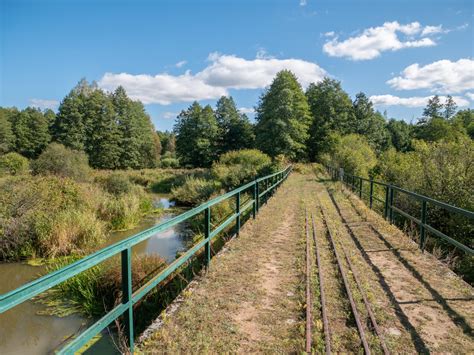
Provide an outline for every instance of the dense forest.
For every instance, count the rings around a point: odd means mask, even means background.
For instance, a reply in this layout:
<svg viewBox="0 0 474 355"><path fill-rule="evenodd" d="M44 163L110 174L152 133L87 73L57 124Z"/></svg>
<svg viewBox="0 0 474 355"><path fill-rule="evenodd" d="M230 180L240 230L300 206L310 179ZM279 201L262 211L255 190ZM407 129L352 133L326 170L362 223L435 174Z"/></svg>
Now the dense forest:
<svg viewBox="0 0 474 355"><path fill-rule="evenodd" d="M444 103L435 95L428 101L421 118L411 123L391 118L375 110L368 96L360 91L353 100L343 89L339 81L329 78L310 84L305 92L292 72L284 70L277 74L270 86L262 93L256 106L254 122L238 110L232 97L220 97L215 108L194 102L177 116L172 133L156 131L142 103L129 98L122 86L110 93L83 79L64 98L56 112L29 107L22 110L14 108L0 108L0 172L2 188L6 192L0 200L1 234L12 236L8 243L21 244L16 238L26 226L12 223L18 210L10 210L15 197L20 207L19 186L27 186L36 192L35 186L43 186L42 195L55 201L54 208L60 209L61 203L79 204L70 194L80 188L74 183L87 184L89 174L101 185L108 208L96 200L89 217L98 225L107 224L111 228L121 228L134 224L123 220L128 211L135 211L132 220L136 221L149 204L143 202L141 187L131 192L127 179L137 181L152 173L142 170L140 174L127 173L125 181L119 172L126 170L165 168L205 168L209 172L196 174L168 187L177 201L190 205L203 201L219 191L233 187L286 162L315 162L342 168L349 173L385 181L469 210L474 210L474 110L458 110L453 98L448 96ZM473 223L432 210L429 216L431 222L460 241L472 246ZM458 257L449 246L438 253L441 257L456 261ZM399 200L405 210L416 211L419 207L407 201ZM65 225L79 222L81 216L63 216ZM56 189L67 192L67 199L61 202L54 197ZM24 174L39 178L46 176L50 181L27 180ZM119 173L104 177L99 173L103 169ZM472 268L472 257L462 263L464 268ZM74 179L72 186L57 177ZM0 250L11 251L12 247L0 245ZM20 254L31 255L31 250L23 250ZM94 195L89 185L86 196ZM93 236L93 231L80 231Z"/></svg>

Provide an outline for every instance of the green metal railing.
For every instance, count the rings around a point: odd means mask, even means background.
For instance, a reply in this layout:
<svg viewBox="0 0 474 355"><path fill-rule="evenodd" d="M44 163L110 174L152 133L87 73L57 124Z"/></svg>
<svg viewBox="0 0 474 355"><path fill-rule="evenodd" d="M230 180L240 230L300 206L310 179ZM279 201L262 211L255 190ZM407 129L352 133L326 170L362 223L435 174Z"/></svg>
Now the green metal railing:
<svg viewBox="0 0 474 355"><path fill-rule="evenodd" d="M156 287L199 251L203 246L207 267L211 258L211 241L235 220L235 231L238 236L241 222L241 217L251 206L254 219L259 210L261 203L267 201L274 191L290 174L292 167L290 166L283 170L257 179L200 205L169 220L112 245L102 249L61 269L46 275L7 293L0 295L0 314L34 297L116 255L121 254L122 282L122 302L59 350L59 354L72 354L80 349L110 324L123 315L125 320L125 327L131 353L133 353L134 345L133 306L148 293ZM194 245L182 255L138 289L132 293L132 247L157 233L168 229L173 226L185 221L204 211L204 239ZM219 225L213 229L211 223L211 207L232 197L236 199L235 211ZM241 194L248 192L251 194L251 198L241 205Z"/></svg>
<svg viewBox="0 0 474 355"><path fill-rule="evenodd" d="M340 180L361 198L367 197L369 202L369 206L372 210L374 202L379 202L383 204L383 217L393 223L394 221L394 214L396 213L410 220L419 226L420 230L420 236L419 245L422 250L424 249L427 232L440 238L450 244L471 255L474 255L474 250L469 246L463 244L430 225L428 222L428 207L431 205L449 212L463 216L474 221L474 212L454 206L408 190L401 188L397 186L349 174L344 172L340 169L329 167L325 167L333 180ZM400 193L421 202L420 211L420 218L415 217L395 206L395 192ZM383 187L385 198L381 199L374 193L374 189L379 186ZM364 184L366 187L368 183L368 192L364 190Z"/></svg>

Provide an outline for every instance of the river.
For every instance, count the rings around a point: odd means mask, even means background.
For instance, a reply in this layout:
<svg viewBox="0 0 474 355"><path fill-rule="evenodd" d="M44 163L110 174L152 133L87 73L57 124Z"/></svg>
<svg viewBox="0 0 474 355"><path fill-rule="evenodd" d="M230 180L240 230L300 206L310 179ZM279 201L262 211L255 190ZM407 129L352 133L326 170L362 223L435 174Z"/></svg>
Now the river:
<svg viewBox="0 0 474 355"><path fill-rule="evenodd" d="M77 315L73 315L65 317L60 317L37 314L45 309L44 305L28 301L0 315L0 354L45 354L53 352L65 339L86 327L92 321ZM156 234L133 248L133 254L159 253L167 262L173 261L176 257L177 252L184 250L187 244L188 238L185 225L178 225L167 230ZM25 263L1 263L0 268L0 295L37 278L46 272L46 266L32 266ZM138 226L130 230L110 233L106 245L112 244L169 219L175 215L169 209L174 206L167 196L156 195L154 199L155 206L164 208L162 215L145 217ZM108 337L98 347L94 347L95 352L105 353L115 353Z"/></svg>

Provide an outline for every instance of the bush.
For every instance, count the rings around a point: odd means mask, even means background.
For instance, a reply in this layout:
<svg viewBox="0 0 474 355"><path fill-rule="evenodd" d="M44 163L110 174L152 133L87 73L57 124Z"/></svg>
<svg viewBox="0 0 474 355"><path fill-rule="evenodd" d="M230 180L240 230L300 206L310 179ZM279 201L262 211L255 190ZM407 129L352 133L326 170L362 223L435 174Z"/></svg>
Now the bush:
<svg viewBox="0 0 474 355"><path fill-rule="evenodd" d="M172 188L171 192L173 200L181 204L191 206L207 201L213 193L219 189L219 183L215 181L211 180L207 180L200 178L191 177L187 177L183 185L176 187Z"/></svg>
<svg viewBox="0 0 474 355"><path fill-rule="evenodd" d="M7 180L1 182L0 207L0 259L17 259L25 257L54 257L74 253L83 254L93 249L105 240L105 223L99 220L96 215L96 210L89 205L88 196L84 194L79 185L71 179L54 177L49 176Z"/></svg>
<svg viewBox="0 0 474 355"><path fill-rule="evenodd" d="M58 143L51 143L32 164L33 173L41 175L52 175L71 178L80 181L85 181L90 173L90 169L88 163L88 158L84 152L72 150Z"/></svg>
<svg viewBox="0 0 474 355"><path fill-rule="evenodd" d="M13 152L0 156L0 175L4 175L8 174L13 175L18 175L27 173L29 169L29 163L28 159L17 153Z"/></svg>
<svg viewBox="0 0 474 355"><path fill-rule="evenodd" d="M106 201L102 218L108 221L112 230L125 230L133 227L137 225L145 214L152 211L153 207L151 200L142 193L136 192L112 197Z"/></svg>
<svg viewBox="0 0 474 355"><path fill-rule="evenodd" d="M133 186L129 179L125 176L119 173L114 172L102 179L99 179L99 181L104 190L111 194L118 196L119 195L130 193L132 190Z"/></svg>
<svg viewBox="0 0 474 355"><path fill-rule="evenodd" d="M272 170L272 165L271 158L267 155L256 149L249 149L247 150L231 151L220 156L219 161L213 164L212 171L213 176L227 188L234 188L244 184L254 179L258 176L269 174Z"/></svg>
<svg viewBox="0 0 474 355"><path fill-rule="evenodd" d="M367 178L372 172L377 163L377 158L375 153L368 143L365 137L357 134L351 134L345 136L333 135L331 138L332 142L332 146L330 150L329 156L324 156L323 160L333 166L339 168L343 168L345 172L354 175L361 176Z"/></svg>
<svg viewBox="0 0 474 355"><path fill-rule="evenodd" d="M178 159L170 157L166 157L168 158L162 158L160 161L160 167L163 168L179 168L180 164Z"/></svg>

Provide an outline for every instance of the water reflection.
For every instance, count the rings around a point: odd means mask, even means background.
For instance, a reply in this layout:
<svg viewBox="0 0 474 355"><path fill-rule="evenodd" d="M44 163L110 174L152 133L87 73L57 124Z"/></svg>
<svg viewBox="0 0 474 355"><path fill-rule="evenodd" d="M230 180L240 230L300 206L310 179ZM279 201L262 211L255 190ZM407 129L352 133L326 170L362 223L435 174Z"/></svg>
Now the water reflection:
<svg viewBox="0 0 474 355"><path fill-rule="evenodd" d="M37 313L44 310L44 306L31 302L24 303L0 315L0 354L47 354L59 347L66 338L78 332L88 324L89 320L76 315L66 317L44 316ZM162 232L157 233L145 241L137 245L133 249L134 254L158 253L168 262L172 262L178 252L186 248L188 235L185 225L180 224ZM45 266L32 266L21 263L5 263L0 265L0 294L5 293L41 276L45 271ZM135 228L121 232L113 232L108 239L107 246L172 218L175 214L165 211L175 205L165 196L156 196L154 205L165 209L164 213L158 216L147 217ZM100 346L100 353L110 353L112 349L110 345Z"/></svg>

